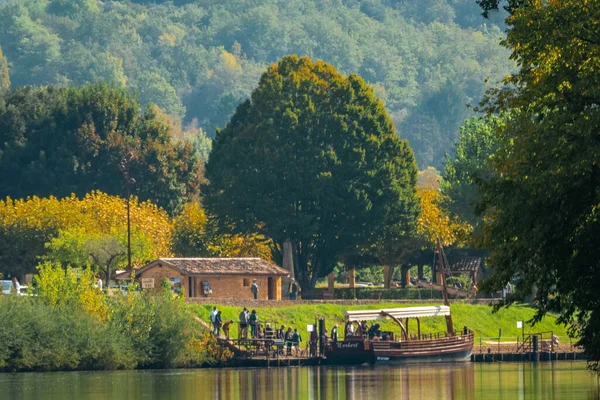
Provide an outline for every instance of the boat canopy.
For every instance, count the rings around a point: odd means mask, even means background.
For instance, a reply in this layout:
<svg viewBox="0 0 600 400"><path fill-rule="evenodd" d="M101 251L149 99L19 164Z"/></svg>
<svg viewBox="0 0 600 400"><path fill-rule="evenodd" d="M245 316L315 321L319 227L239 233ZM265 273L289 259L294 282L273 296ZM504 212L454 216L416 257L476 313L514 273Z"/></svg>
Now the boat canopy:
<svg viewBox="0 0 600 400"><path fill-rule="evenodd" d="M347 311L343 314L348 322L381 319L391 317L398 319L405 318L416 318L425 317L446 316L450 315L450 307L443 305L441 306L407 307L401 308L373 310L365 310Z"/></svg>

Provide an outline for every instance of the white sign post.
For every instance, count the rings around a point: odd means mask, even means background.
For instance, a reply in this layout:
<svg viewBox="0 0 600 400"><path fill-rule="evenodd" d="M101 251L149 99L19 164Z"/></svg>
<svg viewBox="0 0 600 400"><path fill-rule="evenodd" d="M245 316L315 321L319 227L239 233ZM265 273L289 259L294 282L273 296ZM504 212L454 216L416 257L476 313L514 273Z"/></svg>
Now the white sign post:
<svg viewBox="0 0 600 400"><path fill-rule="evenodd" d="M522 321L517 321L517 328L520 328L522 331L522 339L523 343L525 341L524 334L524 322Z"/></svg>

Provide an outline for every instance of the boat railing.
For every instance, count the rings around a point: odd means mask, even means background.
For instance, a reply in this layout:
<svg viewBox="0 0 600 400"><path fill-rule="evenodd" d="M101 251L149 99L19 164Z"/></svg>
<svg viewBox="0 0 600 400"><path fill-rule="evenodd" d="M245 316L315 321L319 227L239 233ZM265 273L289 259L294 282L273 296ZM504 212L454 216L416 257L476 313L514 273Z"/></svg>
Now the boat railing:
<svg viewBox="0 0 600 400"><path fill-rule="evenodd" d="M446 339L455 339L459 338L468 340L474 338L474 331L469 329L466 333L462 332L451 335L444 331L425 334L417 335L409 335L408 339L397 341L399 340L369 340L372 342L401 342L424 341ZM361 338L358 336L348 336L345 340L361 340ZM369 339L363 335L362 340L366 340Z"/></svg>

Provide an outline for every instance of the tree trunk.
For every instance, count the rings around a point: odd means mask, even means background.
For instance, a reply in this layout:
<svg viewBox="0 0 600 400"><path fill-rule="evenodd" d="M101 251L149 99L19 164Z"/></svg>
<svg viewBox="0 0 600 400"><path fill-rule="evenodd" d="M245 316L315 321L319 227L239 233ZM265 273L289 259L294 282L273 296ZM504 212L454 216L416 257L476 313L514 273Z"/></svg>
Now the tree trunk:
<svg viewBox="0 0 600 400"><path fill-rule="evenodd" d="M287 299L289 296L289 290L291 283L291 279L295 277L294 247L294 243L289 240L285 240L282 247L282 268L289 273L289 277L283 277L281 284L282 299ZM302 284L300 283L300 284L302 288Z"/></svg>
<svg viewBox="0 0 600 400"><path fill-rule="evenodd" d="M419 265L418 268L418 278L419 280L423 280L424 276L423 278L423 265Z"/></svg>
<svg viewBox="0 0 600 400"><path fill-rule="evenodd" d="M106 267L105 272L105 278L104 287L106 288L106 292L109 293L109 286L111 271L110 265Z"/></svg>
<svg viewBox="0 0 600 400"><path fill-rule="evenodd" d="M333 296L335 289L335 279L336 277L334 273L330 273L328 276L328 291L332 297L334 297Z"/></svg>
<svg viewBox="0 0 600 400"><path fill-rule="evenodd" d="M355 268L351 268L349 271L349 288L355 288L356 282L356 270Z"/></svg>
<svg viewBox="0 0 600 400"><path fill-rule="evenodd" d="M390 289L393 280L394 268L395 267L391 266L384 265L383 273L384 275L384 289Z"/></svg>
<svg viewBox="0 0 600 400"><path fill-rule="evenodd" d="M409 269L408 266L404 265L401 265L401 286L403 289L406 288L407 282L407 270Z"/></svg>

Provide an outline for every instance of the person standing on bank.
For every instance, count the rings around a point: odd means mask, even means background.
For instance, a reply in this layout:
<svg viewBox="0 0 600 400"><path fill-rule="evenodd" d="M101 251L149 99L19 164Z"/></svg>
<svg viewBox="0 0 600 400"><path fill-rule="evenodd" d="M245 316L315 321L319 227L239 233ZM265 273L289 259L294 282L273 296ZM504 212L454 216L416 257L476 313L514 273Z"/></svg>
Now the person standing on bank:
<svg viewBox="0 0 600 400"><path fill-rule="evenodd" d="M254 279L251 286L251 291L253 295L255 300L257 300L258 299L259 289L260 286L257 283L256 279Z"/></svg>
<svg viewBox="0 0 600 400"><path fill-rule="evenodd" d="M257 334L258 316L255 310L252 310L252 311L249 317L249 322L251 329L251 338L255 338Z"/></svg>
<svg viewBox="0 0 600 400"><path fill-rule="evenodd" d="M296 282L294 278L291 278L289 289L289 299L292 300L297 300L298 293L301 291L300 285Z"/></svg>
<svg viewBox="0 0 600 400"><path fill-rule="evenodd" d="M239 317L239 321L240 333L241 337L246 338L248 337L248 312L247 308L244 307L243 311L240 313Z"/></svg>
<svg viewBox="0 0 600 400"><path fill-rule="evenodd" d="M215 336L218 338L220 335L220 330L223 322L222 320L221 311L218 311L216 315L215 316L214 324Z"/></svg>
<svg viewBox="0 0 600 400"><path fill-rule="evenodd" d="M211 323L213 327L212 332L213 330L213 334L216 334L216 330L215 321L217 313L218 313L216 305L210 313L210 317Z"/></svg>
<svg viewBox="0 0 600 400"><path fill-rule="evenodd" d="M15 290L14 291L18 294L20 294L20 289L21 287L16 277L14 277L12 278L11 291Z"/></svg>

